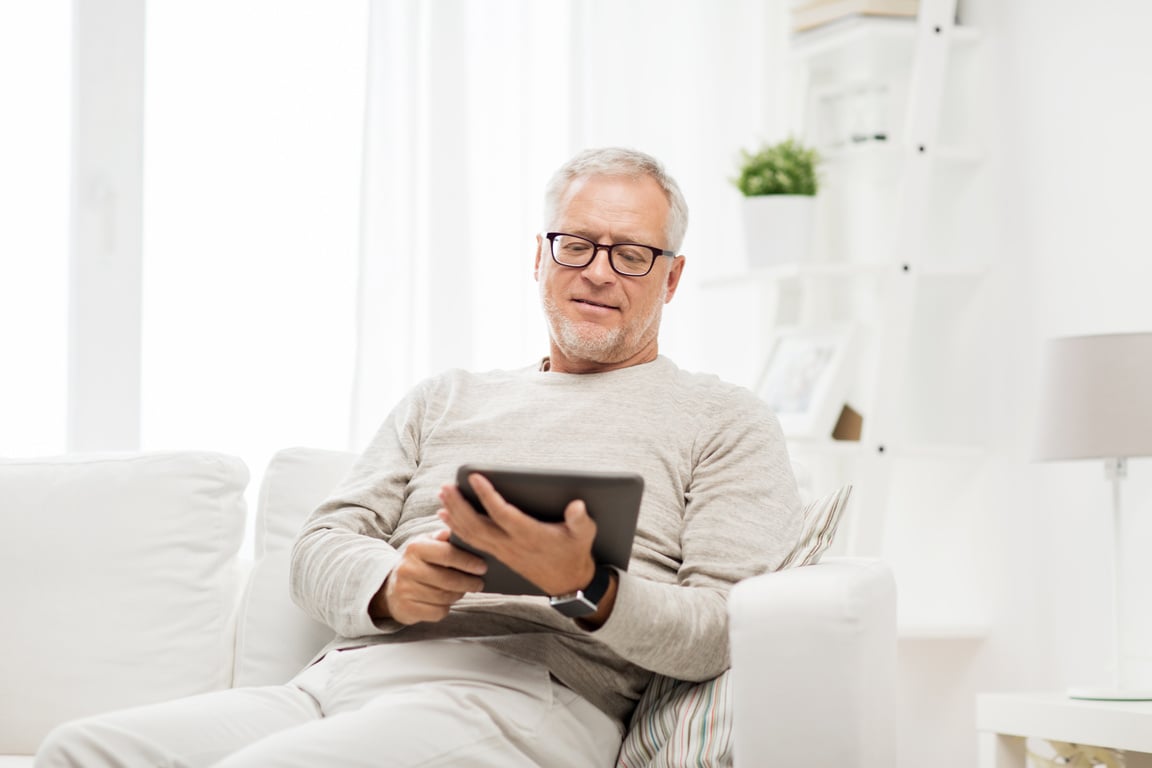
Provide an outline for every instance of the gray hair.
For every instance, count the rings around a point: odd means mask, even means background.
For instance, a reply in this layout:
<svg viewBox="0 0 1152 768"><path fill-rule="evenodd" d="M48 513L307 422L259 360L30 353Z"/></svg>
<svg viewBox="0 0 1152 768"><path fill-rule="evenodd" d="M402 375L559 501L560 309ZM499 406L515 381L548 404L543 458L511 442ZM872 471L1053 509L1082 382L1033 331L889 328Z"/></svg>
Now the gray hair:
<svg viewBox="0 0 1152 768"><path fill-rule="evenodd" d="M545 193L545 221L547 226L551 226L558 211L563 195L571 183L577 179L601 176L623 176L633 178L648 176L658 183L668 199L669 209L666 225L667 248L679 253L688 223L688 211L687 204L676 181L665 170L660 162L648 154L628 148L610 147L584 150L572 158L555 172L548 183Z"/></svg>

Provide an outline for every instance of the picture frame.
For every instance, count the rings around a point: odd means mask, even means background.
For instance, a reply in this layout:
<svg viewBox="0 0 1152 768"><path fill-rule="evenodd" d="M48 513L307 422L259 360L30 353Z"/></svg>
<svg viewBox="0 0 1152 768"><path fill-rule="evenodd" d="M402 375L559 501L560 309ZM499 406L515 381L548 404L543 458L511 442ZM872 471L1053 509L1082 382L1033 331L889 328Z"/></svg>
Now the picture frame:
<svg viewBox="0 0 1152 768"><path fill-rule="evenodd" d="M823 329L781 329L772 334L769 350L757 380L755 391L774 411L786 437L830 439L850 389L854 332L848 328Z"/></svg>

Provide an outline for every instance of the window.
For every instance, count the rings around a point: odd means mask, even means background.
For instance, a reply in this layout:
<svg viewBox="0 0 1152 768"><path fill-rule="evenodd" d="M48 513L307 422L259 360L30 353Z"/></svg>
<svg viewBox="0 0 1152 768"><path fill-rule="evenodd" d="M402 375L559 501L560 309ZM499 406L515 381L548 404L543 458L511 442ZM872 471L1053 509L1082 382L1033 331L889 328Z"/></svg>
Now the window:
<svg viewBox="0 0 1152 768"><path fill-rule="evenodd" d="M34 3L0 3L0 98L6 107L0 125L0 454L12 456L62 453L65 445L68 275L69 152L71 41L71 3L66 0L46 0Z"/></svg>
<svg viewBox="0 0 1152 768"><path fill-rule="evenodd" d="M207 448L241 456L253 473L248 503L253 503L263 469L274 450L292 445L346 448L355 354L355 320L367 14L367 2L216 0L212 2L151 4L148 9L145 114L142 443L144 448Z"/></svg>

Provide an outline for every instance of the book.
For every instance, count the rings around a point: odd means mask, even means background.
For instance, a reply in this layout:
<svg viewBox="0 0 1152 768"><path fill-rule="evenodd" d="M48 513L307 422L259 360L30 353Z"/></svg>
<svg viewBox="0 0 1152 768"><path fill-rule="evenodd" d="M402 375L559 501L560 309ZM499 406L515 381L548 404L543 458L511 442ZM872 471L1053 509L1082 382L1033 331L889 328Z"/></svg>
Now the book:
<svg viewBox="0 0 1152 768"><path fill-rule="evenodd" d="M794 32L800 32L824 25L837 20L858 15L869 16L916 17L920 0L807 0L791 9L791 23Z"/></svg>

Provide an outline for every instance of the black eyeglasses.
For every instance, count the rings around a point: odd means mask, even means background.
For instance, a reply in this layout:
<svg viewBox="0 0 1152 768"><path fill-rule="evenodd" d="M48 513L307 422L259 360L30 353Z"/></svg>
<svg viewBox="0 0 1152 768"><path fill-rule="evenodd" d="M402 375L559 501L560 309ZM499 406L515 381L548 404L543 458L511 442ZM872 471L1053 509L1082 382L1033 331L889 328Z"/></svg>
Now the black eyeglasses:
<svg viewBox="0 0 1152 768"><path fill-rule="evenodd" d="M616 273L624 276L635 277L644 276L650 272L657 257L662 255L674 257L676 252L651 246L633 243L600 244L580 236L556 232L549 232L544 236L549 240L553 259L559 265L575 268L585 268L594 260L598 250L605 249L608 253L609 264Z"/></svg>

